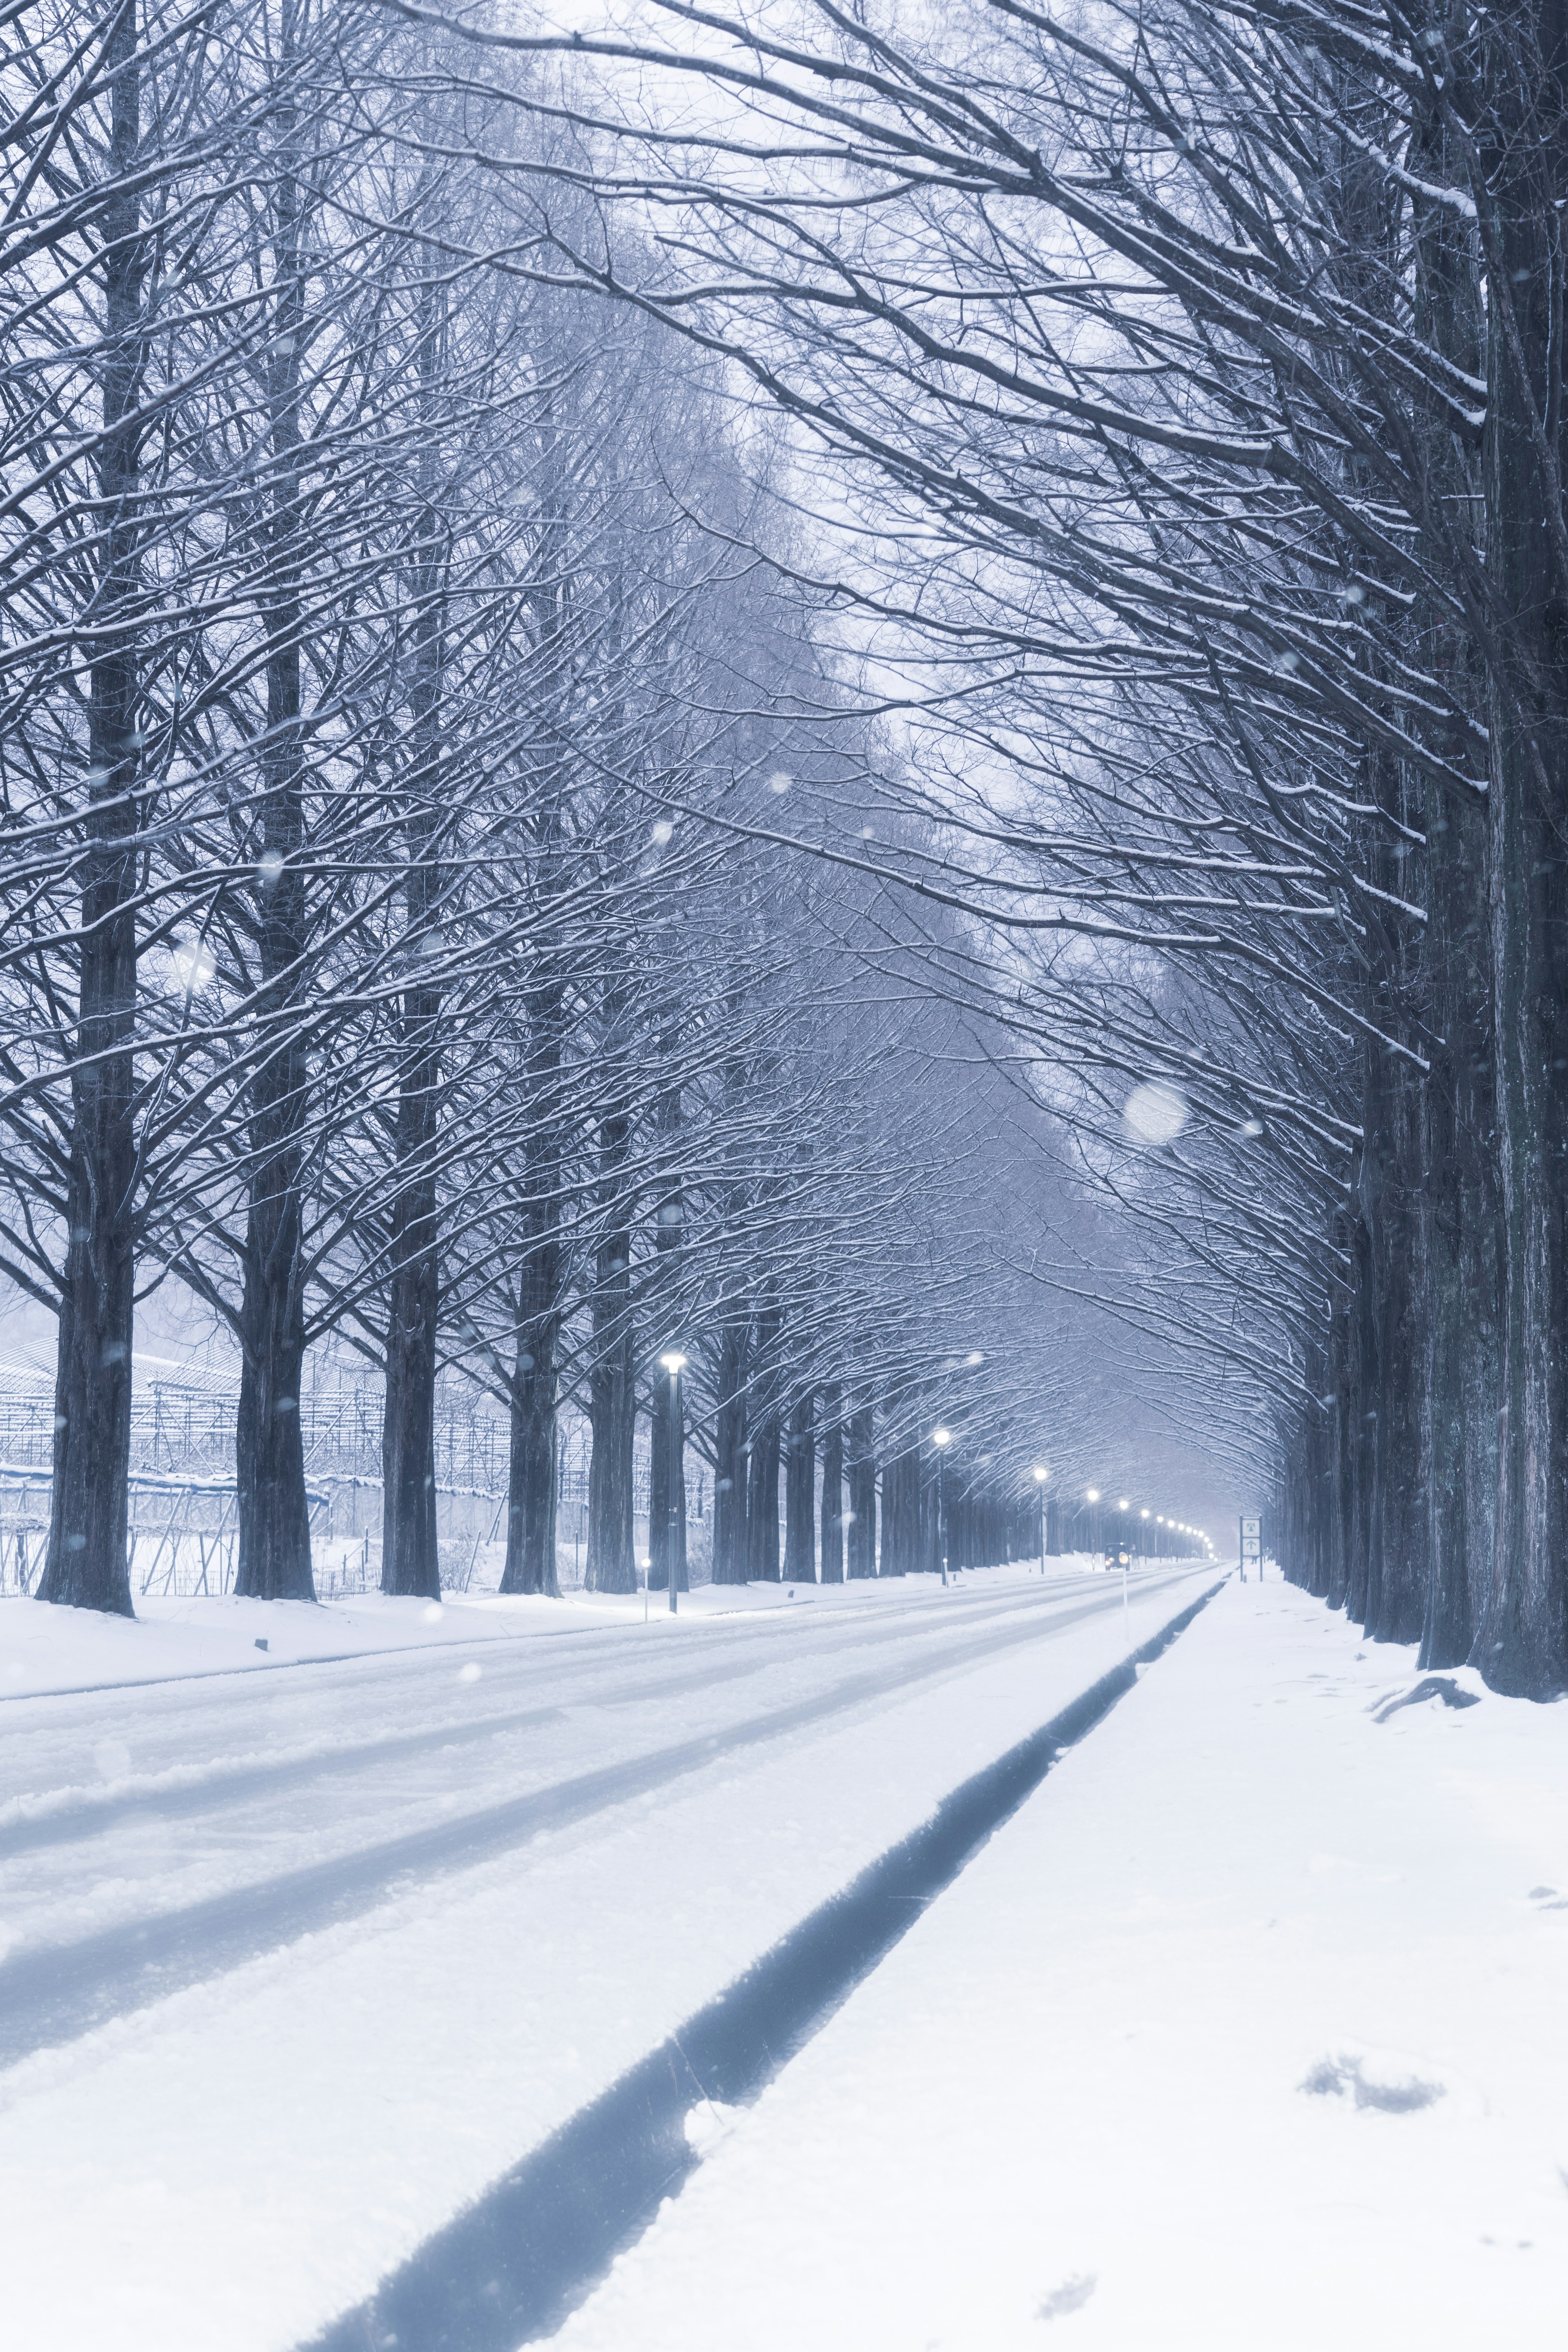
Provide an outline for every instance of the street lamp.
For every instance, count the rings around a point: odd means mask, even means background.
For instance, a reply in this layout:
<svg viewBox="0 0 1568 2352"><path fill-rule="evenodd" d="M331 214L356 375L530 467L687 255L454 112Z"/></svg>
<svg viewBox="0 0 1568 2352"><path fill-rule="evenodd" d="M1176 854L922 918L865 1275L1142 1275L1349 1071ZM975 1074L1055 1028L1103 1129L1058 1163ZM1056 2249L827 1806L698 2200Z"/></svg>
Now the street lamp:
<svg viewBox="0 0 1568 2352"><path fill-rule="evenodd" d="M668 1512L667 1562L670 1614L678 1613L678 1567L679 1549L681 1440L682 1435L679 1378L688 1360L681 1352L672 1350L663 1353L658 1360L668 1374L669 1385L668 1415L667 1430L668 1498Z"/></svg>
<svg viewBox="0 0 1568 2352"><path fill-rule="evenodd" d="M1047 1541L1047 1500L1045 1489L1049 1473L1046 1466L1037 1465L1032 1472L1038 1492L1040 1528L1040 1559L1042 1577L1046 1572Z"/></svg>
<svg viewBox="0 0 1568 2352"><path fill-rule="evenodd" d="M946 1588L948 1580L947 1528L945 1507L944 1472L945 1450L952 1442L952 1431L940 1425L932 1433L932 1443L937 1450L938 1485L938 1545L942 1586Z"/></svg>

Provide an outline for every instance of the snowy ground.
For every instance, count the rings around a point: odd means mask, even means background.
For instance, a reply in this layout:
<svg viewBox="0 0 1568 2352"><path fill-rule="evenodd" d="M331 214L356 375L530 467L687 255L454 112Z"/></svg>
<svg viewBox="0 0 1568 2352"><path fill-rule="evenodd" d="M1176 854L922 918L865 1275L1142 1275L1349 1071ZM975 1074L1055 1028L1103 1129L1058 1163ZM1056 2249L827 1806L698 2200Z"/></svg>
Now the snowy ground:
<svg viewBox="0 0 1568 2352"><path fill-rule="evenodd" d="M1367 1645L1321 1606L1271 1582L1228 1588L1025 1806L751 2109L689 2119L706 2158L689 2184L553 2341L566 2352L1240 2352L1260 2347L1555 2352L1568 2331L1568 1708L1483 1696L1463 1708L1433 1698L1384 1711L1419 1683L1408 1653Z"/></svg>
<svg viewBox="0 0 1568 2352"><path fill-rule="evenodd" d="M427 2233L720 1991L793 1924L926 1817L953 1785L1051 1716L1204 1588L1193 1570L1134 1578L1128 1621L1115 1579L981 1571L944 1592L931 1578L817 1595L714 1595L676 1618L633 1604L488 1603L426 1622L417 1604L353 1603L330 1612L180 1601L123 1627L16 1600L1 1607L0 1754L0 2230L7 2344L58 2352L283 2352L363 2295Z"/></svg>

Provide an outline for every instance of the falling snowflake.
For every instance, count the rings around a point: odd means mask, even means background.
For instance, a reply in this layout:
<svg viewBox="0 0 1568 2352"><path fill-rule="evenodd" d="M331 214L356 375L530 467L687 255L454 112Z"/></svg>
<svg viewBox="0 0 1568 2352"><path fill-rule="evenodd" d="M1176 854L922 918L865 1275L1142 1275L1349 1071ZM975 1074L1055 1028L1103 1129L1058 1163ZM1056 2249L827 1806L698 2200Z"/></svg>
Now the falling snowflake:
<svg viewBox="0 0 1568 2352"><path fill-rule="evenodd" d="M1189 1111L1185 1097L1178 1088L1165 1081L1148 1081L1135 1087L1124 1106L1124 1119L1129 1129L1140 1142L1159 1147L1173 1140L1188 1123Z"/></svg>

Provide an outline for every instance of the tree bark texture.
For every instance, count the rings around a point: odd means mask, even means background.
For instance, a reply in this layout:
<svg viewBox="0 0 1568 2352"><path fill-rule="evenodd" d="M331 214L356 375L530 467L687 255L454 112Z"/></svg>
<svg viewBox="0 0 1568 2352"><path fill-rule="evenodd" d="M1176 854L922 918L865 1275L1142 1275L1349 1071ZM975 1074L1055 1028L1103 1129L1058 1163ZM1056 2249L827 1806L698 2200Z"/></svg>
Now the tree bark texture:
<svg viewBox="0 0 1568 2352"><path fill-rule="evenodd" d="M781 1572L779 1482L782 1459L780 1345L783 1318L777 1305L770 1301L757 1314L752 1358L747 1484L747 1569L749 1580L779 1581Z"/></svg>
<svg viewBox="0 0 1568 2352"><path fill-rule="evenodd" d="M1564 433L1561 204L1568 197L1568 8L1562 0L1527 0L1487 23L1485 152L1491 200L1487 421L1483 448L1489 586L1509 624L1503 651L1489 677L1489 870L1499 1174L1503 1234L1496 1526L1492 1570L1474 1637L1474 1657L1494 1688L1545 1697L1568 1682L1568 869L1562 845L1568 807L1568 565L1563 551Z"/></svg>
<svg viewBox="0 0 1568 2352"><path fill-rule="evenodd" d="M557 1489L556 1334L554 1318L520 1316L516 1353L510 1384L507 1546L500 1591L559 1597L556 1549Z"/></svg>
<svg viewBox="0 0 1568 2352"><path fill-rule="evenodd" d="M524 1009L529 1026L527 1073L531 1121L524 1150L524 1198L521 1210L522 1248L518 1276L515 1349L510 1389L510 1453L506 1556L500 1591L559 1597L556 1542L558 1477L558 1353L564 1307L565 1271L560 1234L564 1000L561 982L552 979L529 993ZM599 1423L592 1423L597 1448Z"/></svg>
<svg viewBox="0 0 1568 2352"><path fill-rule="evenodd" d="M58 1318L50 1528L37 1599L132 1615L127 1549L134 1297L136 1150L132 1042L135 1019L139 688L135 611L141 594L139 495L142 429L136 415L142 363L142 291L146 260L132 174L140 142L141 58L136 11L128 5L108 45L104 62L113 77L109 172L117 183L104 210L104 354L101 365L102 439L98 462L97 573L87 615L95 644L89 687L89 807L85 831L76 1046L72 1070L66 1266Z"/></svg>
<svg viewBox="0 0 1568 2352"><path fill-rule="evenodd" d="M593 1307L593 1360L589 1387L591 1444L585 1584L591 1590L625 1593L637 1591L637 1577L633 1523L633 1472L636 1402L635 1339L631 1293L630 1230L624 1189L630 1139L630 1118L618 1113L602 1124L599 1160L601 1200L608 1228L596 1254Z"/></svg>
<svg viewBox="0 0 1568 2352"><path fill-rule="evenodd" d="M920 1465L918 1449L907 1448L889 1462L883 1473L879 1571L882 1576L904 1576L919 1568L920 1521L919 1507Z"/></svg>
<svg viewBox="0 0 1568 2352"><path fill-rule="evenodd" d="M688 1590L687 1519L684 1465L685 1420L679 1374L671 1374L661 1361L654 1366L651 1387L650 1435L649 1588L668 1591L672 1576L677 1593ZM679 1353L678 1308L678 1268L682 1239L684 1205L679 1186L671 1181L658 1203L654 1234L654 1297L670 1302L664 1310L664 1342L659 1353ZM666 1090L658 1106L658 1131L667 1152L672 1157L682 1122L682 1100L679 1087ZM677 1033L668 1028L658 1041L661 1055L674 1056Z"/></svg>
<svg viewBox="0 0 1568 2352"><path fill-rule="evenodd" d="M237 1436L238 1552L236 1591L247 1597L314 1600L300 1421L300 1391L305 1346L302 1180L310 1078L304 1028L309 936L301 855L305 847L301 658L304 540L298 466L300 383L305 328L300 191L290 109L285 106L274 232L276 289L267 383L275 483L268 523L263 617L266 631L267 731L260 753L262 790L258 957L265 1049L251 1083L249 1196L241 1310L242 1371Z"/></svg>
<svg viewBox="0 0 1568 2352"><path fill-rule="evenodd" d="M395 1148L397 1179L392 1214L383 1451L384 1513L382 1591L389 1594L437 1598L440 1591L435 1442L439 1270L436 1152L439 1118L442 994L431 975L430 932L443 888L433 854L441 798L443 645L441 524L432 501L431 456L421 455L426 497L418 520L420 543L408 577L413 605L409 806L406 828L405 941L415 970L401 1005L398 1105ZM436 432L440 349L436 305L426 297L421 300L417 365L422 418L428 436Z"/></svg>
<svg viewBox="0 0 1568 2352"><path fill-rule="evenodd" d="M732 1306L726 1315L720 1340L717 1379L711 1574L715 1584L744 1584L747 1568L746 1461L748 1421L749 1324L745 1315Z"/></svg>
<svg viewBox="0 0 1568 2352"><path fill-rule="evenodd" d="M863 1406L851 1416L848 1426L848 1462L849 1513L847 1532L847 1573L851 1580L873 1579L877 1572L877 1470L872 1412Z"/></svg>
<svg viewBox="0 0 1568 2352"><path fill-rule="evenodd" d="M688 1591L687 1519L684 1466L684 1422L679 1377L657 1365L653 1374L649 1422L649 1588L668 1591L669 1588L672 1533L676 1592ZM670 1507L672 1485L675 1501L673 1526Z"/></svg>
<svg viewBox="0 0 1568 2352"><path fill-rule="evenodd" d="M807 1390L797 1395L791 1408L788 1423L785 1481L786 1517L784 1576L787 1581L816 1583L817 1571L815 1497L816 1449L815 1443L815 1394Z"/></svg>
<svg viewBox="0 0 1568 2352"><path fill-rule="evenodd" d="M835 1384L823 1391L823 1423L821 1523L821 1582L840 1584L846 1578L843 1481L844 1477L844 1435L839 1389Z"/></svg>

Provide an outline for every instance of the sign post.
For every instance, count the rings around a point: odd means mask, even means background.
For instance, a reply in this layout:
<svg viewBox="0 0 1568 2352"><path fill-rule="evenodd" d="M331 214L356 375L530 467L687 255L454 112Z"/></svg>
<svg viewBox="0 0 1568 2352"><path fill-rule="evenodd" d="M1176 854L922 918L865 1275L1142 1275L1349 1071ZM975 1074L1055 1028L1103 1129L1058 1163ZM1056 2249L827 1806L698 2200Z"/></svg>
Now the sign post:
<svg viewBox="0 0 1568 2352"><path fill-rule="evenodd" d="M1261 1581L1261 1517L1254 1516L1241 1516L1240 1522L1239 1554L1242 1582L1246 1582L1248 1562L1255 1568L1259 1581Z"/></svg>

